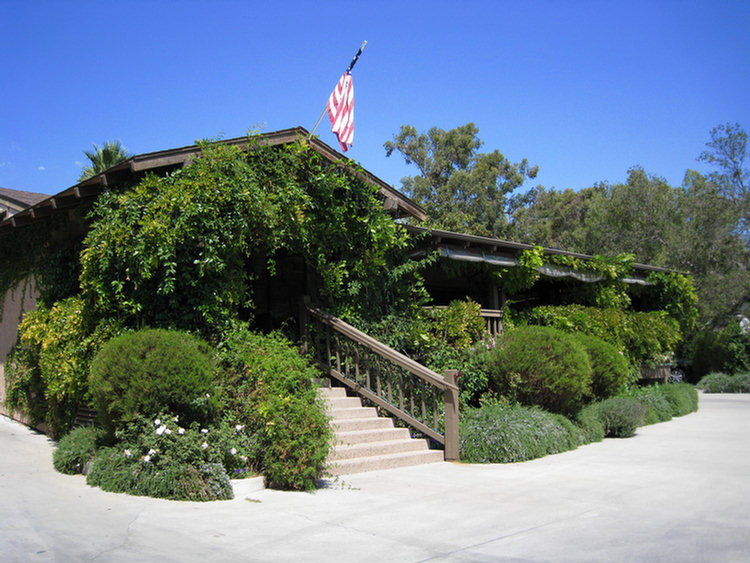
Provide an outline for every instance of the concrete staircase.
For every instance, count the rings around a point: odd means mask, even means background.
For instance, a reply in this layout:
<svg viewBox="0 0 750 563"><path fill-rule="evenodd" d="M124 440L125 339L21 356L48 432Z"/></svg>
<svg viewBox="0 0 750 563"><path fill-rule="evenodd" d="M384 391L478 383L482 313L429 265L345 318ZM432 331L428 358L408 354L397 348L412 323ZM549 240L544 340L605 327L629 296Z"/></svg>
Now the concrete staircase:
<svg viewBox="0 0 750 563"><path fill-rule="evenodd" d="M319 391L328 403L329 414L332 418L331 424L335 433L335 446L328 458L328 473L332 475L341 475L443 461L444 456L441 450L429 450L426 439L411 439L408 428L394 428L392 419L378 416L375 408L362 406L360 398L347 396L344 388L324 388Z"/></svg>

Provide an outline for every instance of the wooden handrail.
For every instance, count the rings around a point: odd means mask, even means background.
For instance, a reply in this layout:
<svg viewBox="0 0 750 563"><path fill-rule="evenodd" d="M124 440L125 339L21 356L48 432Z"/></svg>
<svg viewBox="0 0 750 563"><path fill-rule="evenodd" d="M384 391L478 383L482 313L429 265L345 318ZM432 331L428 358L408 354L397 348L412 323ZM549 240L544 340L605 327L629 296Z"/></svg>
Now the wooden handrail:
<svg viewBox="0 0 750 563"><path fill-rule="evenodd" d="M309 306L307 311L322 322L351 339L363 345L382 357L395 363L433 385L443 390L448 389L459 391L457 386L447 382L436 373L408 357L390 348L345 322L320 309Z"/></svg>

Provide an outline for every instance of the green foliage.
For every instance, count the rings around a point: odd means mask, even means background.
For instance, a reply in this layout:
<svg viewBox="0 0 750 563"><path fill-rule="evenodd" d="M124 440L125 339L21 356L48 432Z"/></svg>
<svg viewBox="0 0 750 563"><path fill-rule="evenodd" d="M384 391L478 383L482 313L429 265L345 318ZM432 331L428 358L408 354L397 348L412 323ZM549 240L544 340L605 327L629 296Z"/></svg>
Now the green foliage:
<svg viewBox="0 0 750 563"><path fill-rule="evenodd" d="M482 142L478 137L478 129L472 122L448 131L435 127L424 133L418 133L413 126L403 125L394 139L383 144L389 157L395 150L402 154L407 164L415 164L421 175L402 179L403 191L426 209L430 225L454 231L496 237L503 236L508 228L506 213L506 195L521 186L526 178L535 178L538 167L531 167L525 159L519 163L512 163L497 150L490 153L478 153Z"/></svg>
<svg viewBox="0 0 750 563"><path fill-rule="evenodd" d="M474 409L468 409L462 412L460 423L460 454L462 461L473 463L506 463L523 461L573 449L583 443L584 439L580 430L563 416L549 413L535 407L531 408L518 405L493 404Z"/></svg>
<svg viewBox="0 0 750 563"><path fill-rule="evenodd" d="M237 326L221 344L220 359L223 370L222 390L225 415L241 421L259 439L261 458L257 467L264 475L268 486L285 489L311 490L323 473L332 435L323 406L310 380L319 374L280 334L261 335L253 333L243 326Z"/></svg>
<svg viewBox="0 0 750 563"><path fill-rule="evenodd" d="M641 404L638 400L628 397L612 397L597 404L600 419L605 429L605 436L625 438L633 435L638 427L644 424L646 416L646 407Z"/></svg>
<svg viewBox="0 0 750 563"><path fill-rule="evenodd" d="M507 294L512 295L529 288L538 280L540 275L538 270L544 263L544 259L545 255L542 247L536 246L534 248L523 251L518 257L518 265L514 267L501 269L497 274L497 281Z"/></svg>
<svg viewBox="0 0 750 563"><path fill-rule="evenodd" d="M750 393L750 373L739 373L732 375L720 372L712 372L703 377L698 383L697 387L707 393Z"/></svg>
<svg viewBox="0 0 750 563"><path fill-rule="evenodd" d="M67 234L71 229L75 230L78 220L78 212L68 215L39 218L29 225L4 230L0 235L0 247L4 250L0 255L0 296L16 288L27 299L34 289L40 293L37 302L51 308L56 301L72 296L78 291L78 276L80 271L78 257L80 250L81 238ZM0 300L0 320L4 303Z"/></svg>
<svg viewBox="0 0 750 563"><path fill-rule="evenodd" d="M466 348L481 340L485 332L485 322L481 315L481 306L477 303L467 299L466 301L453 301L445 309L434 309L428 310L427 315L432 324L431 329L433 339L437 340L440 344L458 348Z"/></svg>
<svg viewBox="0 0 750 563"><path fill-rule="evenodd" d="M747 157L747 134L739 124L726 122L712 129L710 133L711 140L705 144L708 149L699 155L699 160L712 164L717 167L718 171L711 174L710 179L721 188L723 195L732 201L741 202L747 199L750 192L750 172L745 166L745 161Z"/></svg>
<svg viewBox="0 0 750 563"><path fill-rule="evenodd" d="M526 405L537 405L556 413L572 413L579 410L591 392L591 365L585 350L575 339L563 332L549 327L527 326L508 331L493 350L489 351L488 358L489 385L491 390Z"/></svg>
<svg viewBox="0 0 750 563"><path fill-rule="evenodd" d="M439 374L449 369L458 369L461 373L458 382L460 393L461 406L477 406L481 395L487 391L487 375L485 364L487 350L495 344L485 335L485 322L480 314L480 305L470 300L451 302L446 308L418 309L409 317L395 314L389 315L374 323L360 325L364 331L386 345L405 354Z"/></svg>
<svg viewBox="0 0 750 563"><path fill-rule="evenodd" d="M481 343L473 347L459 349L447 346L437 348L426 357L424 364L430 369L441 375L448 369L457 369L460 373L458 381L460 405L462 409L469 406L474 407L478 406L481 398L488 390L488 378L486 363L488 349L486 344Z"/></svg>
<svg viewBox="0 0 750 563"><path fill-rule="evenodd" d="M433 353L439 353L443 348L466 349L481 341L485 333L485 322L481 316L481 305L468 299L464 301L453 301L447 307L435 308L415 308L406 315L399 313L387 315L373 322L358 322L361 329L385 344L409 356L417 361L424 361Z"/></svg>
<svg viewBox="0 0 750 563"><path fill-rule="evenodd" d="M53 453L53 466L59 472L67 474L79 474L83 472L85 466L94 456L97 450L105 444L106 436L101 429L94 427L78 427L62 437Z"/></svg>
<svg viewBox="0 0 750 563"><path fill-rule="evenodd" d="M203 155L181 170L165 177L148 176L130 192L104 194L98 200L82 255L81 288L99 314L122 319L127 326L175 327L215 335L227 330L240 311L252 309L251 280L247 262L253 258L266 261L267 269L273 273L276 257L285 253L300 254L321 278L321 290L333 307L353 304L351 314L372 315L396 299L399 287L388 274L389 261L407 246L406 231L384 213L378 189L340 166L332 165L302 142L279 147L268 146L251 136L246 152L234 146L202 144Z"/></svg>
<svg viewBox="0 0 750 563"><path fill-rule="evenodd" d="M575 338L585 349L592 367L592 394L597 399L604 399L613 395L621 388L634 380L635 373L633 368L615 346L604 341L599 338L583 334L576 334Z"/></svg>
<svg viewBox="0 0 750 563"><path fill-rule="evenodd" d="M550 326L571 333L582 333L597 337L608 342L624 353L633 365L656 361L674 349L680 338L679 326L676 321L663 312L631 312L618 309L602 309L577 305L564 306L540 306L525 312L521 315L521 319L530 325Z"/></svg>
<svg viewBox="0 0 750 563"><path fill-rule="evenodd" d="M694 329L698 314L697 304L698 298L691 276L670 272L653 272L648 277L648 281L656 285L656 292L649 292L653 309L666 311L670 316L679 322L683 334L687 334Z"/></svg>
<svg viewBox="0 0 750 563"><path fill-rule="evenodd" d="M750 371L750 333L744 333L738 322L733 321L719 331L705 330L698 332L691 343L692 353L691 358L694 378L698 379L711 372L721 371L731 374Z"/></svg>
<svg viewBox="0 0 750 563"><path fill-rule="evenodd" d="M87 400L87 382L89 365L102 343L117 331L117 326L101 323L95 327L87 315L82 299L78 297L71 297L56 303L51 309L42 305L26 314L19 326L18 344L5 364L7 400L10 407L28 412L34 424L46 422L53 436L60 436L70 428L79 405Z"/></svg>
<svg viewBox="0 0 750 563"><path fill-rule="evenodd" d="M102 425L110 432L123 428L129 422L141 416L149 417L160 412L171 412L181 417L186 422L211 420L216 411L216 399L212 397L214 393L214 368L211 349L198 338L187 333L157 329L147 329L138 332L126 333L110 340L104 345L91 364L89 381L92 400Z"/></svg>

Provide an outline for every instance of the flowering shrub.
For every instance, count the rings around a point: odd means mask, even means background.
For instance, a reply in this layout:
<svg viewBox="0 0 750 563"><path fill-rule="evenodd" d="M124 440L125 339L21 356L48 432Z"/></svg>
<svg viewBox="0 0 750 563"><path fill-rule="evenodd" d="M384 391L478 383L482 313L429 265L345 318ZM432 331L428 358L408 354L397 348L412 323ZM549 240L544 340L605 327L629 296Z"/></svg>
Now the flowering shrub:
<svg viewBox="0 0 750 563"><path fill-rule="evenodd" d="M195 421L186 427L180 425L179 417L163 414L153 418L140 418L116 433L117 446L98 451L87 479L88 484L110 491L185 500L217 500L233 498L229 478L243 478L257 474L252 461L258 458L258 440L248 432L244 425L224 422L217 426L203 427Z"/></svg>

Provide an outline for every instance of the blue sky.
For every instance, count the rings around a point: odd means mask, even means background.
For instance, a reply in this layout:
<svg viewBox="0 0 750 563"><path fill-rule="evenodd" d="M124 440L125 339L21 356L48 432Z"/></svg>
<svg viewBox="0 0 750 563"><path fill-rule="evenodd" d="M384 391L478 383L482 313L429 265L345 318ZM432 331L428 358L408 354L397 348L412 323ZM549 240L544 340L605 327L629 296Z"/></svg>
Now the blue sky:
<svg viewBox="0 0 750 563"><path fill-rule="evenodd" d="M269 132L299 125L312 130L334 85L364 39L369 42L355 70L355 140L349 156L397 188L404 175L417 174L396 154L387 159L382 145L405 123L424 131L434 125L447 129L472 121L479 127L486 152L497 148L513 162L526 158L541 169L533 185L580 189L602 181L622 182L629 168L637 165L677 186L688 168L707 170L696 160L715 125L730 121L750 130L750 1L570 1L546 2L462 1L245 1L0 1L0 43L2 78L0 93L0 186L53 194L75 184L84 161L83 149L117 138L134 154L189 145L197 139L240 136L259 125ZM330 146L338 146L326 117L317 132Z"/></svg>

